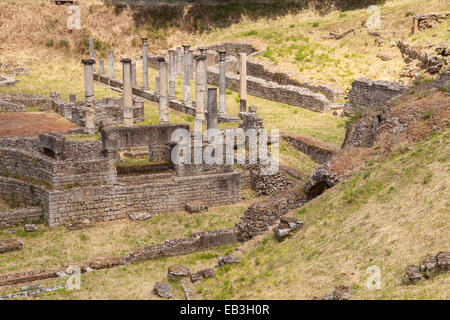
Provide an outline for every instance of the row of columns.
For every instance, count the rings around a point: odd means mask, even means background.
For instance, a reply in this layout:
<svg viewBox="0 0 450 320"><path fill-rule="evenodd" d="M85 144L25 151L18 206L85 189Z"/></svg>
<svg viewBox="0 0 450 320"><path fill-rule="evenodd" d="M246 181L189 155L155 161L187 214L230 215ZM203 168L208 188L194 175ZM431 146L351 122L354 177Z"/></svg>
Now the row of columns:
<svg viewBox="0 0 450 320"><path fill-rule="evenodd" d="M200 55L197 55L194 62L193 50L191 50L189 45L183 45L184 65L183 63L184 82L184 95L183 99L187 104L190 100L190 80L193 79L195 66L195 78L196 90L195 94L196 106L196 123L204 122L204 110L210 105L209 100L209 90L207 86L206 48L200 48ZM181 76L182 68L182 47L176 47L176 61L175 58L175 50L168 50L169 61L167 63L163 57L159 62L159 77L156 78L156 93L160 95L160 109L159 115L160 123L169 123L168 104L168 99L175 97L175 73ZM136 75L136 62L128 58L120 60L123 64L124 106L124 122L128 125L132 125L132 113L131 116L131 124L129 123L130 113L128 109L132 109L132 86L137 86ZM223 50L219 50L219 106L218 115L226 115L226 52ZM240 95L239 112L246 112L246 96L247 86L246 82L247 72L247 59L245 53L240 53ZM95 63L94 56L94 41L92 37L89 40L89 51L90 59L84 60L85 66L85 78L86 90L86 100L90 99L91 90L93 98L93 79L92 82L92 90L86 78L86 72L93 72ZM143 66L143 88L148 90L148 57L147 49L148 47L147 38L142 38ZM108 51L109 77L115 78L114 67L114 54L112 50ZM99 60L100 72L105 74L104 64L104 60Z"/></svg>

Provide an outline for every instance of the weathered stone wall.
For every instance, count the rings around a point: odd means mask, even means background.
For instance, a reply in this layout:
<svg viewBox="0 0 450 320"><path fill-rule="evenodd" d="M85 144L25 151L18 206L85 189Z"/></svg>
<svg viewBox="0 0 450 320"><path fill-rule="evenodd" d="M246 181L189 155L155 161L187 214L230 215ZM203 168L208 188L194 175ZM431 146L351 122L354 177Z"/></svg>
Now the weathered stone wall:
<svg viewBox="0 0 450 320"><path fill-rule="evenodd" d="M417 14L413 16L413 28L412 26L413 34L416 30L416 28L419 30L424 30L428 28L433 28L436 24L441 23L446 19L450 18L450 12L444 12L442 13L433 13L421 14Z"/></svg>
<svg viewBox="0 0 450 320"><path fill-rule="evenodd" d="M22 208L14 209L6 211L0 211L0 228L9 227L22 224L33 222L38 222L43 221L43 212L42 208L38 207L31 207L27 208Z"/></svg>
<svg viewBox="0 0 450 320"><path fill-rule="evenodd" d="M282 134L282 138L298 150L310 156L313 160L318 162L323 163L329 160L338 149L338 148L320 143L309 138L303 137L296 135L286 134Z"/></svg>
<svg viewBox="0 0 450 320"><path fill-rule="evenodd" d="M39 152L39 141L35 138L24 138L16 139L13 138L9 139L0 139L0 149L1 153L0 164L0 175L14 177L18 179L26 179L41 184L42 183L54 188L64 188L76 186L102 184L111 184L116 182L116 176L115 165L113 161L109 160L101 155L101 144L99 141L83 142L72 141L66 142L66 160L56 160Z"/></svg>
<svg viewBox="0 0 450 320"><path fill-rule="evenodd" d="M267 81L256 77L248 76L247 79L247 93L253 95L274 101L302 107L318 112L325 112L329 110L331 106L330 101L322 95L314 93L307 89L293 86L291 85L280 85L276 83ZM240 82L240 78L238 74L227 73L226 78L226 87L231 90L235 91L239 91ZM207 72L208 84L219 86L219 71L217 67L210 67Z"/></svg>
<svg viewBox="0 0 450 320"><path fill-rule="evenodd" d="M225 50L227 54L227 55L231 55L237 58L239 57L239 53L245 53L249 55L257 51L252 45L243 43L236 43L227 42L223 43L217 44L210 46L207 47L207 50L214 50L212 51Z"/></svg>
<svg viewBox="0 0 450 320"><path fill-rule="evenodd" d="M25 112L26 110L26 109L25 105L11 102L0 99L0 112Z"/></svg>
<svg viewBox="0 0 450 320"><path fill-rule="evenodd" d="M96 128L109 127L119 126L123 125L123 102L122 98L105 98L94 101L94 119ZM83 101L77 101L72 104L70 119L79 126L85 127L86 113L86 103ZM142 121L145 119L144 112L144 103L142 99L134 98L133 101L133 123L137 123ZM70 101L58 106L57 109L62 110L61 115L67 114L68 112Z"/></svg>
<svg viewBox="0 0 450 320"><path fill-rule="evenodd" d="M20 204L27 207L34 206L42 207L44 213L48 207L48 191L41 187L27 182L18 180L11 178L0 176L0 196L5 200L13 205Z"/></svg>
<svg viewBox="0 0 450 320"><path fill-rule="evenodd" d="M183 210L187 202L199 201L208 205L224 205L238 202L240 198L240 184L238 171L221 174L210 174L202 176L180 177L174 177L170 179L155 180L148 184L104 186L77 188L66 190L53 191L49 193L48 225L53 226L63 224L72 220L77 220L87 218L93 221L107 221L126 217L132 212L145 212L158 213L169 211Z"/></svg>
<svg viewBox="0 0 450 320"><path fill-rule="evenodd" d="M45 97L41 95L27 94L19 93L14 93L10 94L8 93L6 94L0 94L0 100L1 100L15 104L20 104L25 106L26 107L35 107L39 106L45 108L43 109L47 108L52 105L51 104L51 99L47 97Z"/></svg>
<svg viewBox="0 0 450 320"><path fill-rule="evenodd" d="M306 198L302 192L297 188L295 188L278 195L273 196L268 199L257 202L254 203L247 208L244 215L236 225L238 232L238 241L247 241L255 236L263 233L268 230L268 227L274 225L279 218L290 210L300 207L307 202Z"/></svg>
<svg viewBox="0 0 450 320"><path fill-rule="evenodd" d="M367 110L375 110L379 108L390 99L405 92L409 87L395 82L383 81L375 81L365 78L361 78L354 81L348 95L348 100L344 106L344 112L346 115L350 115Z"/></svg>

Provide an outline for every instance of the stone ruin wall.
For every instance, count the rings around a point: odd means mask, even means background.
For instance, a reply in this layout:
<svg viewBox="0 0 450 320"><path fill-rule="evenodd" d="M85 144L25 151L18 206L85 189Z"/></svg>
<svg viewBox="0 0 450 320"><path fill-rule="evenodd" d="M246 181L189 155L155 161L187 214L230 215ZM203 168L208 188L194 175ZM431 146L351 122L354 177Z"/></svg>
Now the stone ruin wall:
<svg viewBox="0 0 450 320"><path fill-rule="evenodd" d="M303 107L316 112L327 112L331 107L330 101L322 95L314 93L306 89L289 85L286 86L264 80L256 77L248 76L247 79L247 90L248 94L274 101L291 105ZM226 80L226 87L231 90L235 91L239 91L240 81L240 77L236 74L227 73ZM208 83L217 86L219 85L219 71L217 67L213 67L208 69L207 75Z"/></svg>
<svg viewBox="0 0 450 320"><path fill-rule="evenodd" d="M320 143L311 139L299 136L298 135L282 134L282 138L287 142L293 146L293 147L309 156L315 161L319 163L324 163L331 159L334 154L339 149L337 148Z"/></svg>
<svg viewBox="0 0 450 320"><path fill-rule="evenodd" d="M22 208L14 209L6 211L0 211L0 228L10 227L22 224L29 223L33 223L31 222L37 223L43 221L43 213L42 208L38 207L30 207L26 208Z"/></svg>
<svg viewBox="0 0 450 320"><path fill-rule="evenodd" d="M110 127L123 125L123 102L122 98L103 98L94 101L94 116L95 126L97 130L102 127ZM85 127L86 111L86 101L67 102L59 99L57 100L53 100L52 105L53 110L60 114L64 117L81 127ZM144 110L144 103L142 99L137 98L133 98L133 120L135 124L141 122L145 119Z"/></svg>
<svg viewBox="0 0 450 320"><path fill-rule="evenodd" d="M413 16L413 23L412 30L413 34L416 31L420 30L420 31L424 30L428 28L433 28L436 24L441 23L446 19L450 18L450 12L444 12L442 13L435 13L421 14L417 14Z"/></svg>
<svg viewBox="0 0 450 320"><path fill-rule="evenodd" d="M108 221L127 217L130 213L147 212L154 214L170 211L184 210L186 203L194 201L199 201L208 205L223 205L235 203L240 200L240 190L239 173L232 172L223 174L186 177L174 177L170 179L157 180L144 184L122 186L122 185L76 188L69 190L57 190L49 193L49 206L46 223L50 226L57 226L71 221L87 218L93 221Z"/></svg>
<svg viewBox="0 0 450 320"><path fill-rule="evenodd" d="M351 115L368 110L375 110L381 107L393 97L400 95L410 88L409 87L395 82L385 81L375 81L365 78L361 78L354 81L348 94L348 100L344 106L344 113L347 115Z"/></svg>
<svg viewBox="0 0 450 320"><path fill-rule="evenodd" d="M72 141L66 142L68 159L62 161L58 161L39 152L39 143L37 138L6 138L0 140L0 150L2 156L0 160L0 175L30 180L36 183L45 184L52 188L64 188L70 186L78 186L115 183L116 179L116 173L114 163L105 158L99 156L101 148L101 142L82 142ZM98 150L98 155L93 151Z"/></svg>

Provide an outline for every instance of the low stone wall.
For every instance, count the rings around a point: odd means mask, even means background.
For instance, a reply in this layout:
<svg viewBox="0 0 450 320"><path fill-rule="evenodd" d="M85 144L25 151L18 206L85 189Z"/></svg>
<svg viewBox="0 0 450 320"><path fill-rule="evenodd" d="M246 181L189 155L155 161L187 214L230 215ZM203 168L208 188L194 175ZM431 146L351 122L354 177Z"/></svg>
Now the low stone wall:
<svg viewBox="0 0 450 320"><path fill-rule="evenodd" d="M16 80L12 77L0 75L0 86L13 86L15 84Z"/></svg>
<svg viewBox="0 0 450 320"><path fill-rule="evenodd" d="M237 238L238 230L235 228L231 228L227 229L213 230L210 231L194 233L188 238L169 240L162 244L154 245L141 248L138 250L127 255L124 259L127 263L134 263L159 258L186 254L198 251L208 250L217 247L232 244L237 242Z"/></svg>
<svg viewBox="0 0 450 320"><path fill-rule="evenodd" d="M433 13L421 14L417 14L413 16L413 25L412 29L413 33L416 31L420 30L420 31L424 30L428 28L433 28L436 24L441 23L446 19L450 18L450 12L444 12L442 13Z"/></svg>
<svg viewBox="0 0 450 320"><path fill-rule="evenodd" d="M299 188L295 188L278 195L273 196L268 199L254 203L247 208L244 215L236 225L239 234L237 235L238 241L247 241L254 237L267 231L270 226L274 225L281 216L291 210L302 206L307 201L305 196Z"/></svg>
<svg viewBox="0 0 450 320"><path fill-rule="evenodd" d="M26 107L34 107L39 106L44 108L48 108L51 104L52 103L50 98L42 96L43 95L26 94L20 93L14 93L12 94L0 94L0 100L1 100L15 104L20 104L25 106Z"/></svg>
<svg viewBox="0 0 450 320"><path fill-rule="evenodd" d="M252 95L274 101L291 105L303 107L310 110L318 112L326 112L330 110L331 104L329 100L322 95L314 93L307 89L293 86L291 85L280 85L276 83L267 81L256 77L248 76L247 79L247 92ZM238 74L227 73L226 78L226 88L235 91L239 91L240 83L240 78ZM217 86L219 85L219 71L217 67L208 68L207 75L208 83Z"/></svg>
<svg viewBox="0 0 450 320"><path fill-rule="evenodd" d="M348 100L344 106L344 112L346 115L350 115L367 110L375 110L381 107L393 97L400 95L410 88L409 87L395 82L383 81L375 81L365 78L361 78L354 81L348 94Z"/></svg>
<svg viewBox="0 0 450 320"><path fill-rule="evenodd" d="M182 177L174 177L170 179L155 180L150 183L143 184L106 186L75 188L68 190L50 191L49 196L49 206L47 224L52 227L72 221L87 218L93 221L108 221L127 217L129 213L140 212L163 213L161 212L183 210L187 202L198 201L208 205L222 205L235 203L240 200L240 184L238 171L221 174L210 174L202 176Z"/></svg>
<svg viewBox="0 0 450 320"><path fill-rule="evenodd" d="M20 204L27 207L43 207L42 211L44 215L46 210L48 207L48 191L41 187L32 184L28 182L18 180L11 178L0 176L0 195L3 199L12 204Z"/></svg>
<svg viewBox="0 0 450 320"><path fill-rule="evenodd" d="M14 103L7 101L1 100L0 98L0 112L25 112L26 110L26 109L25 105L21 104Z"/></svg>
<svg viewBox="0 0 450 320"><path fill-rule="evenodd" d="M228 42L224 42L226 43L222 43L209 46L205 49L215 51L221 50L225 50L227 55L229 55L233 56L237 58L239 57L239 53L245 53L249 55L257 51L251 44L242 43L234 42L236 43Z"/></svg>
<svg viewBox="0 0 450 320"><path fill-rule="evenodd" d="M291 145L298 150L306 154L312 158L315 162L323 163L327 161L332 157L334 153L338 151L338 148L331 146L326 145L317 141L315 141L309 138L303 137L296 135L286 134L282 134L282 138Z"/></svg>
<svg viewBox="0 0 450 320"><path fill-rule="evenodd" d="M29 180L36 184L45 184L49 187L54 188L68 188L76 186L114 184L117 180L116 176L115 163L101 155L101 143L98 141L70 141L66 142L65 153L65 160L56 160L44 154L39 152L39 141L35 138L6 138L0 140L0 175L7 176L23 180Z"/></svg>
<svg viewBox="0 0 450 320"><path fill-rule="evenodd" d="M43 213L42 208L38 207L30 207L28 208L21 208L5 211L0 211L0 228L9 227L22 224L33 222L38 222L43 221Z"/></svg>

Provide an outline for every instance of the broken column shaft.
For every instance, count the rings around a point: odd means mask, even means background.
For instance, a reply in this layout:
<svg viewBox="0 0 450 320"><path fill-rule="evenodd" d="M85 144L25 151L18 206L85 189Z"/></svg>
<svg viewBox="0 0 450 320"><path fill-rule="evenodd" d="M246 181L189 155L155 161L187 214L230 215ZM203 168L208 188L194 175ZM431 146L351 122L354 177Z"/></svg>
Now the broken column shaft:
<svg viewBox="0 0 450 320"><path fill-rule="evenodd" d="M148 64L147 45L147 38L142 38L143 56L142 54L143 66L143 89L147 90L149 89L148 82Z"/></svg>
<svg viewBox="0 0 450 320"><path fill-rule="evenodd" d="M189 61L190 61L189 56L189 45L183 45L184 53L184 68L183 72L184 76L184 102L189 102L190 98L190 80Z"/></svg>
<svg viewBox="0 0 450 320"><path fill-rule="evenodd" d="M159 124L169 124L168 98L168 78L167 80L168 71L167 73L168 64L162 56L159 60L159 81L160 85L159 90Z"/></svg>
<svg viewBox="0 0 450 320"><path fill-rule="evenodd" d="M239 73L240 71L240 97L239 112L246 112L246 105L247 83L247 58L246 53L240 53L239 55L240 59L239 64L240 68Z"/></svg>
<svg viewBox="0 0 450 320"><path fill-rule="evenodd" d="M85 126L87 134L91 134L95 133L95 120L94 97L94 83L93 76L95 60L93 59L83 59L82 62L84 65L84 71L85 93L86 107Z"/></svg>
<svg viewBox="0 0 450 320"><path fill-rule="evenodd" d="M169 57L169 94L168 94L171 98L175 97L175 74L174 55L174 50L170 50L168 51Z"/></svg>
<svg viewBox="0 0 450 320"><path fill-rule="evenodd" d="M133 60L132 59L131 66L131 74L132 82L132 86L136 86L137 85L136 70L136 62Z"/></svg>
<svg viewBox="0 0 450 320"><path fill-rule="evenodd" d="M195 76L196 74L195 83L195 88L196 92L195 96L196 114L195 121L196 119L197 124L202 124L204 119L205 101L205 97L206 93L205 88L205 82L206 82L204 70L206 61L206 57L203 55L195 55L196 65L196 69Z"/></svg>
<svg viewBox="0 0 450 320"><path fill-rule="evenodd" d="M176 69L177 75L181 75L182 66L181 64L182 60L181 57L182 53L181 51L181 47L177 47L176 50L176 63L177 71Z"/></svg>
<svg viewBox="0 0 450 320"><path fill-rule="evenodd" d="M208 110L207 115L207 129L217 129L217 88L208 88L207 95L208 102L207 109Z"/></svg>
<svg viewBox="0 0 450 320"><path fill-rule="evenodd" d="M104 64L104 60L99 60L99 73L104 74L105 72Z"/></svg>
<svg viewBox="0 0 450 320"><path fill-rule="evenodd" d="M226 114L226 51L224 50L220 50L218 51L219 55L219 114L222 115Z"/></svg>
<svg viewBox="0 0 450 320"><path fill-rule="evenodd" d="M110 78L114 78L115 77L114 70L114 54L112 50L109 50L108 57L109 61L109 67L108 65L109 71L109 76Z"/></svg>
<svg viewBox="0 0 450 320"><path fill-rule="evenodd" d="M133 104L132 97L132 88L131 69L131 65L132 61L128 58L124 58L120 60L123 64L123 126L133 126L133 113L132 108Z"/></svg>

